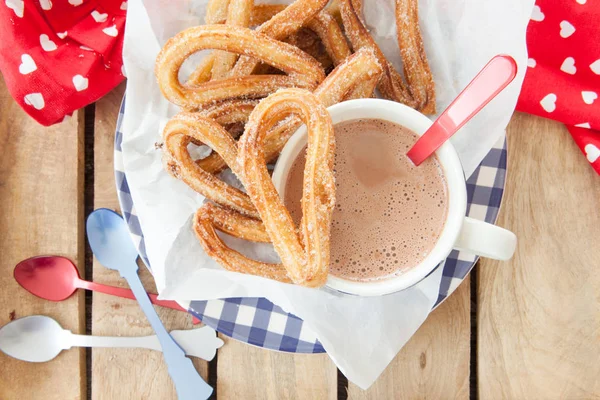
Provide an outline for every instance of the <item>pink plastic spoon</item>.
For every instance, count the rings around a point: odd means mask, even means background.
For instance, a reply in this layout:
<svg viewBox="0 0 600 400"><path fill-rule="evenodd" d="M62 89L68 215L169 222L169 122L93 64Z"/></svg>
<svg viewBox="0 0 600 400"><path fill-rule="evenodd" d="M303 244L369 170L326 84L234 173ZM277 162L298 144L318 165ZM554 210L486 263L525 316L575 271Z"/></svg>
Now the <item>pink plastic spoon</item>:
<svg viewBox="0 0 600 400"><path fill-rule="evenodd" d="M515 78L517 71L517 65L514 59L507 55L497 55L486 65L430 127L417 141L409 151L407 155L415 165L419 165L432 154L447 140L505 88Z"/></svg>
<svg viewBox="0 0 600 400"><path fill-rule="evenodd" d="M34 295L47 300L60 301L67 299L78 289L86 289L124 298L136 299L130 289L120 288L87 281L80 278L77 268L69 259L59 256L39 256L27 259L18 263L14 270L14 278L21 286ZM156 294L148 294L153 304L186 312L176 301L159 300ZM195 323L199 322L194 318Z"/></svg>

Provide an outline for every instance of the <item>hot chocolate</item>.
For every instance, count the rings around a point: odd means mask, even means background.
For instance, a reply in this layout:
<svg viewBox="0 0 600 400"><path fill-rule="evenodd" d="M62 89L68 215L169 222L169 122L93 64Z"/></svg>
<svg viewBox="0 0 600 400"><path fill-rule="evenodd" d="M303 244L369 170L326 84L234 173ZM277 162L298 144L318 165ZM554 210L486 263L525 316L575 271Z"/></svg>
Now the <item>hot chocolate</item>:
<svg viewBox="0 0 600 400"><path fill-rule="evenodd" d="M331 252L330 273L341 278L359 281L370 281L401 273L420 263L434 247L443 229L448 207L447 185L438 159L434 155L417 167L406 157L406 151L417 141L417 134L402 126L388 121L373 119L358 119L335 124L336 149L335 162L336 186L336 202L331 233ZM294 162L287 180L284 201L297 225L302 213L300 204L305 156L303 151Z"/></svg>

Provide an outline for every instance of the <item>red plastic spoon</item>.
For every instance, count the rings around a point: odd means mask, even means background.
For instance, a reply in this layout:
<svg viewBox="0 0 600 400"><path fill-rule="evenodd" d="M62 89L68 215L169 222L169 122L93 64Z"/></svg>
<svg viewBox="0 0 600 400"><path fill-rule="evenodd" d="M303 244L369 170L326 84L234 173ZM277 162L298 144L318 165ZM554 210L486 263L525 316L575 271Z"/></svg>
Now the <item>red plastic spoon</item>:
<svg viewBox="0 0 600 400"><path fill-rule="evenodd" d="M505 88L515 78L517 71L516 61L509 55L498 55L493 58L477 75L419 139L408 152L407 155L415 165L419 165L432 154L447 140Z"/></svg>
<svg viewBox="0 0 600 400"><path fill-rule="evenodd" d="M78 289L85 289L129 299L136 299L130 289L120 288L82 280L76 267L69 259L59 256L37 256L18 262L14 270L14 277L21 286L34 295L47 300L60 301L67 299ZM159 300L156 294L148 294L153 304L186 312L176 301ZM195 319L195 323L200 322Z"/></svg>

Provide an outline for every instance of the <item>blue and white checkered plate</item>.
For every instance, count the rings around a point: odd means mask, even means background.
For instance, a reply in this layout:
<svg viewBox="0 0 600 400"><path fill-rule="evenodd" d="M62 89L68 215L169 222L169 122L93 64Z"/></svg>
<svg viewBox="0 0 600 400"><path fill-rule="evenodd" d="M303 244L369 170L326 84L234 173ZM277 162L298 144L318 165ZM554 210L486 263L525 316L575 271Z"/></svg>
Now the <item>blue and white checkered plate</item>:
<svg viewBox="0 0 600 400"><path fill-rule="evenodd" d="M216 330L237 340L268 349L287 352L304 353L321 353L325 351L315 335L305 326L300 318L288 313L264 298L230 298L217 300L194 301L190 304L189 312ZM467 182L468 200L467 215L491 223L496 221L504 189L507 160L506 140L503 136L486 156ZM122 170L122 158L121 147L122 137L121 126L125 103L123 103L117 123L115 142L115 176L120 206L140 255L146 264L150 267L146 254L144 238L131 196L125 174ZM436 307L450 295L465 278L477 261L477 257L454 250L438 268L443 268L443 272Z"/></svg>

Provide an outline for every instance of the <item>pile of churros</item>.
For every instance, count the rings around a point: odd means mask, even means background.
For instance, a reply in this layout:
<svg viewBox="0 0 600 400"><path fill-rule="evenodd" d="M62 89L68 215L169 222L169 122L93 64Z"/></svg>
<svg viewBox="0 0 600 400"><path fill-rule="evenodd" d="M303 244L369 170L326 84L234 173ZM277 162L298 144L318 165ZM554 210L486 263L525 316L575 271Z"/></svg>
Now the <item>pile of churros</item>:
<svg viewBox="0 0 600 400"><path fill-rule="evenodd" d="M333 169L335 143L332 124L326 108L344 100L373 97L376 89L382 97L405 104L426 114L435 114L435 90L424 49L418 23L417 0L396 0L396 17L399 47L404 66L403 74L399 73L385 57L366 27L362 17L362 0L306 0L297 0L289 5L254 4L254 0L210 0L205 20L206 25L186 29L168 41L157 57L155 72L163 96L184 110L169 121L164 129L162 148L167 171L209 200L195 213L194 230L206 253L228 270L318 288L326 283L329 266L330 225L335 201L335 189ZM272 184L267 165L276 159L288 139L304 123L308 129L308 142L302 201L303 218L297 228ZM281 260L281 264L271 264L253 260L230 248L222 241L217 231L250 241L272 243ZM215 50L203 59L184 83L180 82L179 71L185 60L197 51ZM222 181L217 174L229 167L244 186L245 192ZM195 160L188 151L189 144L209 146L212 152L204 158Z"/></svg>

